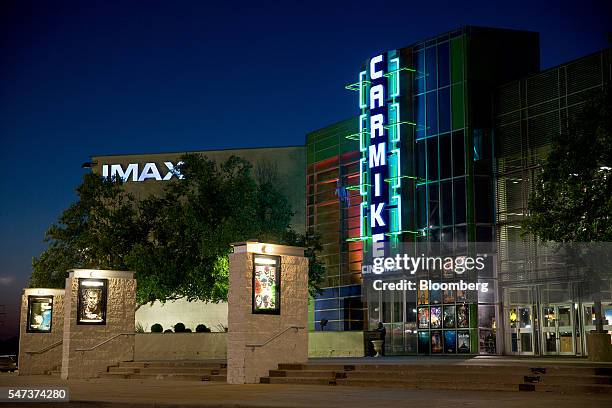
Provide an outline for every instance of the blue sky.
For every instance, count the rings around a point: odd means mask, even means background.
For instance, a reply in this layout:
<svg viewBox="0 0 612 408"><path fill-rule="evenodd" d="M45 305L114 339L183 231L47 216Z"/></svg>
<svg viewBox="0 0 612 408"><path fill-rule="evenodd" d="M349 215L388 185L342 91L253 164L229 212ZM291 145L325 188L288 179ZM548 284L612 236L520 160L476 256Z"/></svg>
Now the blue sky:
<svg viewBox="0 0 612 408"><path fill-rule="evenodd" d="M31 257L44 250L43 232L75 198L74 189L84 174L80 166L90 155L176 151L303 144L305 133L355 114L355 97L343 85L354 81L360 62L380 51L397 48L465 24L532 30L541 33L542 67L549 67L607 47L606 30L610 31L610 10L604 9L604 1L567 2L563 1L465 2L352 1L342 2L220 2L212 7L208 2L185 1L110 2L97 1L53 2L7 1L0 4L0 131L3 174L0 183L0 304L7 304L8 321L0 337L15 329L19 294L30 274Z"/></svg>

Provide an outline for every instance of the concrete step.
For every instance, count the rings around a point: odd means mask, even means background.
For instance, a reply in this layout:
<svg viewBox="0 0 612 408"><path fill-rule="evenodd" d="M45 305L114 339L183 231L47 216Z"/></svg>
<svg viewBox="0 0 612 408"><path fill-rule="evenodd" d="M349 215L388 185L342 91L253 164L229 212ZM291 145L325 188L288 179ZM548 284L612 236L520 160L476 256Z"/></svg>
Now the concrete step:
<svg viewBox="0 0 612 408"><path fill-rule="evenodd" d="M301 377L260 377L260 383L265 384L279 384L314 385L335 385L336 380L329 378L302 377Z"/></svg>
<svg viewBox="0 0 612 408"><path fill-rule="evenodd" d="M223 362L200 361L196 360L178 360L174 361L136 361L120 362L118 367L134 367L138 368L157 367L183 367L206 368L226 368L227 364Z"/></svg>
<svg viewBox="0 0 612 408"><path fill-rule="evenodd" d="M310 370L269 370L269 377L312 377L327 378L334 379L336 372L332 371Z"/></svg>

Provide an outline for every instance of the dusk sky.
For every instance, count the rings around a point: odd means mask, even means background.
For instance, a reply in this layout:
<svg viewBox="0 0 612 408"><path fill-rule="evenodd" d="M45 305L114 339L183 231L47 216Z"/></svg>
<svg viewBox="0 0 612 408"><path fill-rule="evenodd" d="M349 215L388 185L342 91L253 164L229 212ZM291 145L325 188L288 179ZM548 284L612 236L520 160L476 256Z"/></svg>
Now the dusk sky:
<svg viewBox="0 0 612 408"><path fill-rule="evenodd" d="M16 334L21 289L26 286L31 270L31 259L45 249L44 232L76 197L74 191L85 171L80 167L91 155L158 152L304 144L306 133L356 114L356 95L344 89L344 85L356 80L360 62L382 51L401 47L466 24L540 31L542 69L609 47L605 34L612 30L608 1L515 1L502 4L494 1L460 2L369 1L281 2L238 2L154 1L74 1L9 1L0 4L0 132L3 175L0 184L0 304L7 305L6 327L0 327L0 338Z"/></svg>

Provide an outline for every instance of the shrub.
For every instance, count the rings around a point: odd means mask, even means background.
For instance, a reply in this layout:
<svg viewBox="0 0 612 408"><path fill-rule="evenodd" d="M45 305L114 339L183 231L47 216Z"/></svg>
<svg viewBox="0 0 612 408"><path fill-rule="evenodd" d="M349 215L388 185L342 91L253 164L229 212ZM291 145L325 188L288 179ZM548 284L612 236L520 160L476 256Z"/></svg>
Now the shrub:
<svg viewBox="0 0 612 408"><path fill-rule="evenodd" d="M161 333L163 332L163 328L161 324L157 323L151 326L151 332L154 333Z"/></svg>
<svg viewBox="0 0 612 408"><path fill-rule="evenodd" d="M199 324L198 326L197 324L195 331L198 333L208 332L207 331L208 328L203 324Z"/></svg>
<svg viewBox="0 0 612 408"><path fill-rule="evenodd" d="M172 329L167 329L163 332L166 333L173 333Z"/></svg>
<svg viewBox="0 0 612 408"><path fill-rule="evenodd" d="M184 324L179 322L180 323L175 324L174 327L174 332L176 333L180 333L185 332L185 326Z"/></svg>
<svg viewBox="0 0 612 408"><path fill-rule="evenodd" d="M145 333L145 329L141 322L137 322L135 326L135 332L138 333Z"/></svg>
<svg viewBox="0 0 612 408"><path fill-rule="evenodd" d="M190 333L193 331L189 328L186 328L185 331L186 333Z"/></svg>

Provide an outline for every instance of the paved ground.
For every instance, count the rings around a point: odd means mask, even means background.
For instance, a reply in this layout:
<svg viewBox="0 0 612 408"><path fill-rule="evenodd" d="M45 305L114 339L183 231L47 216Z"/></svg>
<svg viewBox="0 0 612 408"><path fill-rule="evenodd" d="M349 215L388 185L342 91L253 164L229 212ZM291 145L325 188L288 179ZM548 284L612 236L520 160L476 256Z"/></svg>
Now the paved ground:
<svg viewBox="0 0 612 408"><path fill-rule="evenodd" d="M513 407L521 408L603 407L610 408L612 404L612 395L588 395L568 396L550 393L438 391L378 388L318 386L276 385L259 384L251 385L236 385L156 380L132 380L100 379L64 382L58 378L46 376L18 376L14 374L0 374L0 387L15 386L68 386L71 400L70 407L121 407L125 406L158 407L186 406L223 407L295 407L302 408L325 407L343 408L380 407L390 408L409 407L455 408L462 407L485 407L490 408ZM38 407L63 406L68 404L31 404ZM24 408L30 404L19 403L12 406Z"/></svg>

